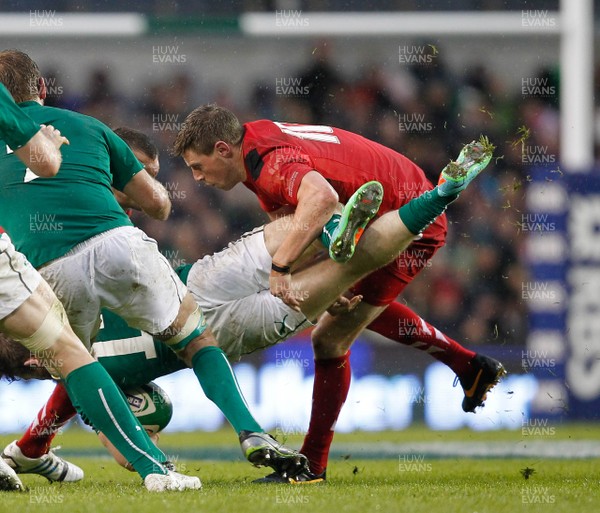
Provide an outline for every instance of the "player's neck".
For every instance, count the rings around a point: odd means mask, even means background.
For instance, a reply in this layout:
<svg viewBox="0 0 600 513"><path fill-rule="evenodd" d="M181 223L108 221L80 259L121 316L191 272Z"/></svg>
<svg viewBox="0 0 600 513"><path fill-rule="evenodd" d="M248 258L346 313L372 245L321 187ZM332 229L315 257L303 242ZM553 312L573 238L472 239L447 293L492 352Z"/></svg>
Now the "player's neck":
<svg viewBox="0 0 600 513"><path fill-rule="evenodd" d="M240 182L246 181L247 175L243 154L242 148L241 144L236 146L232 147L232 151L234 155L233 157L235 164L236 171Z"/></svg>

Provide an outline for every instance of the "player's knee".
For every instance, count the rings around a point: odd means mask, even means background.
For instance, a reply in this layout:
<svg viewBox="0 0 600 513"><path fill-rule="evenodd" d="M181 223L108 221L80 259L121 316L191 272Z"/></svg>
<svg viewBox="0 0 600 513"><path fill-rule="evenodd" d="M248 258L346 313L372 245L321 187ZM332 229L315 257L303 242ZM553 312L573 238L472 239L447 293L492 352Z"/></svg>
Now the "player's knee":
<svg viewBox="0 0 600 513"><path fill-rule="evenodd" d="M313 350L316 359L337 357L346 353L352 343L347 343L336 337L328 330L318 325L316 326L311 335Z"/></svg>
<svg viewBox="0 0 600 513"><path fill-rule="evenodd" d="M32 352L37 353L43 352L52 349L54 345L59 339L65 327L68 323L66 313L63 306L58 299L55 299L46 316L36 331L31 336L18 338L16 339Z"/></svg>
<svg viewBox="0 0 600 513"><path fill-rule="evenodd" d="M183 351L191 342L203 334L207 327L206 321L203 312L197 304L195 309L192 313L188 315L186 320L182 324L184 325L179 329L169 328L157 336L157 337L169 346L173 350L177 352Z"/></svg>

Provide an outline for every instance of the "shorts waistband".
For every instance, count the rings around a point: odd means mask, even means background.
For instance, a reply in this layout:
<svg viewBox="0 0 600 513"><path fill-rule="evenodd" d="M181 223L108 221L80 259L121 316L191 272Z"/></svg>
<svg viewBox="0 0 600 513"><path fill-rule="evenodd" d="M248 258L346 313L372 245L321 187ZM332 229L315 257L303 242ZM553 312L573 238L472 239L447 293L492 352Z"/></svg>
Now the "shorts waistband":
<svg viewBox="0 0 600 513"><path fill-rule="evenodd" d="M120 226L100 233L84 241L79 243L72 248L66 253L62 256L56 259L51 260L41 265L38 269L42 269L50 265L63 259L78 253L83 250L96 244L114 235L119 231L126 229L131 228L135 229L135 227L129 226Z"/></svg>

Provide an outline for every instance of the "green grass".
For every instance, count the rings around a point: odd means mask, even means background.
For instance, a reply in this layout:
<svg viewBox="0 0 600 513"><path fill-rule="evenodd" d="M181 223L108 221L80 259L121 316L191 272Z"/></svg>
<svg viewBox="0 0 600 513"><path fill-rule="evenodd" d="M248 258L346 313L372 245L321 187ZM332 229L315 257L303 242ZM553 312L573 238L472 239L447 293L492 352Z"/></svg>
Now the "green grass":
<svg viewBox="0 0 600 513"><path fill-rule="evenodd" d="M177 462L184 472L200 476L203 482L203 490L181 493L151 494L145 491L138 476L123 470L107 458L78 456L71 459L85 470L86 478L82 482L68 485L50 485L40 476L24 475L22 480L29 489L27 493L0 492L0 512L83 513L108 512L154 513L235 512L278 512L293 511L330 512L480 513L545 512L594 513L600 510L600 491L598 485L600 462L596 459L575 460L529 459L431 459L400 461L398 457L384 460L365 460L337 457L330 461L327 484L308 486L262 486L251 484L251 480L265 475L265 469L256 469L241 461L213 461L181 460ZM358 433L336 436L336 443L388 442L491 441L523 441L519 432L474 433L469 431L442 433L417 428L395 433ZM235 437L229 430L224 432L163 435L161 444L169 455L193 447L229 447L235 443ZM72 429L56 440L67 450L96 450L100 447L93 435ZM600 440L600 428L593 425L557 427L553 439ZM521 472L525 468L534 469L533 474L526 481ZM2 446L15 437L0 437ZM291 437L291 445L297 446L299 437Z"/></svg>

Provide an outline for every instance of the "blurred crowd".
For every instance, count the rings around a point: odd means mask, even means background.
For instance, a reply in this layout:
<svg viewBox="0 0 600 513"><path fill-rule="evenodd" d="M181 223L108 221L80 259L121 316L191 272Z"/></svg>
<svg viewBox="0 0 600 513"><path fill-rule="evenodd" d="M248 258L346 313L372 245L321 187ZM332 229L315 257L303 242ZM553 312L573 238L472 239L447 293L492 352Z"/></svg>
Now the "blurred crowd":
<svg viewBox="0 0 600 513"><path fill-rule="evenodd" d="M527 279L524 250L525 193L532 169L527 148L543 148L548 155L558 155L557 75L553 69L538 70L547 88L539 94L509 89L499 76L483 65L467 68L459 74L450 71L444 63L442 48L427 48L428 61L393 67L366 67L350 78L339 73L327 42L320 42L309 55L303 68L289 70L295 87L278 87L272 76L263 83L249 84L248 102L234 99L224 90L198 92L189 71L150 85L134 98L126 98L113 88L109 69L99 69L90 75L86 96L74 97L58 86L59 94L49 96L48 104L67 107L98 117L114 128L123 124L148 132L160 149L161 171L159 177L171 194L175 210L167 223L150 220L142 214L135 214L135 222L157 240L163 252L174 265L192 262L205 254L218 251L245 231L266 221L253 195L241 185L228 193L195 184L183 161L171 157L168 150L187 113L207 98L233 110L244 121L260 118L311 124L329 124L354 131L401 152L419 164L433 183L449 160L455 158L463 145L485 133L497 147L496 157L486 172L448 209L449 229L447 246L438 252L430 266L409 286L401 300L409 303L418 313L451 336L470 346L488 343L524 344L527 331L527 306L521 294ZM61 78L56 70L44 70L46 76Z"/></svg>

